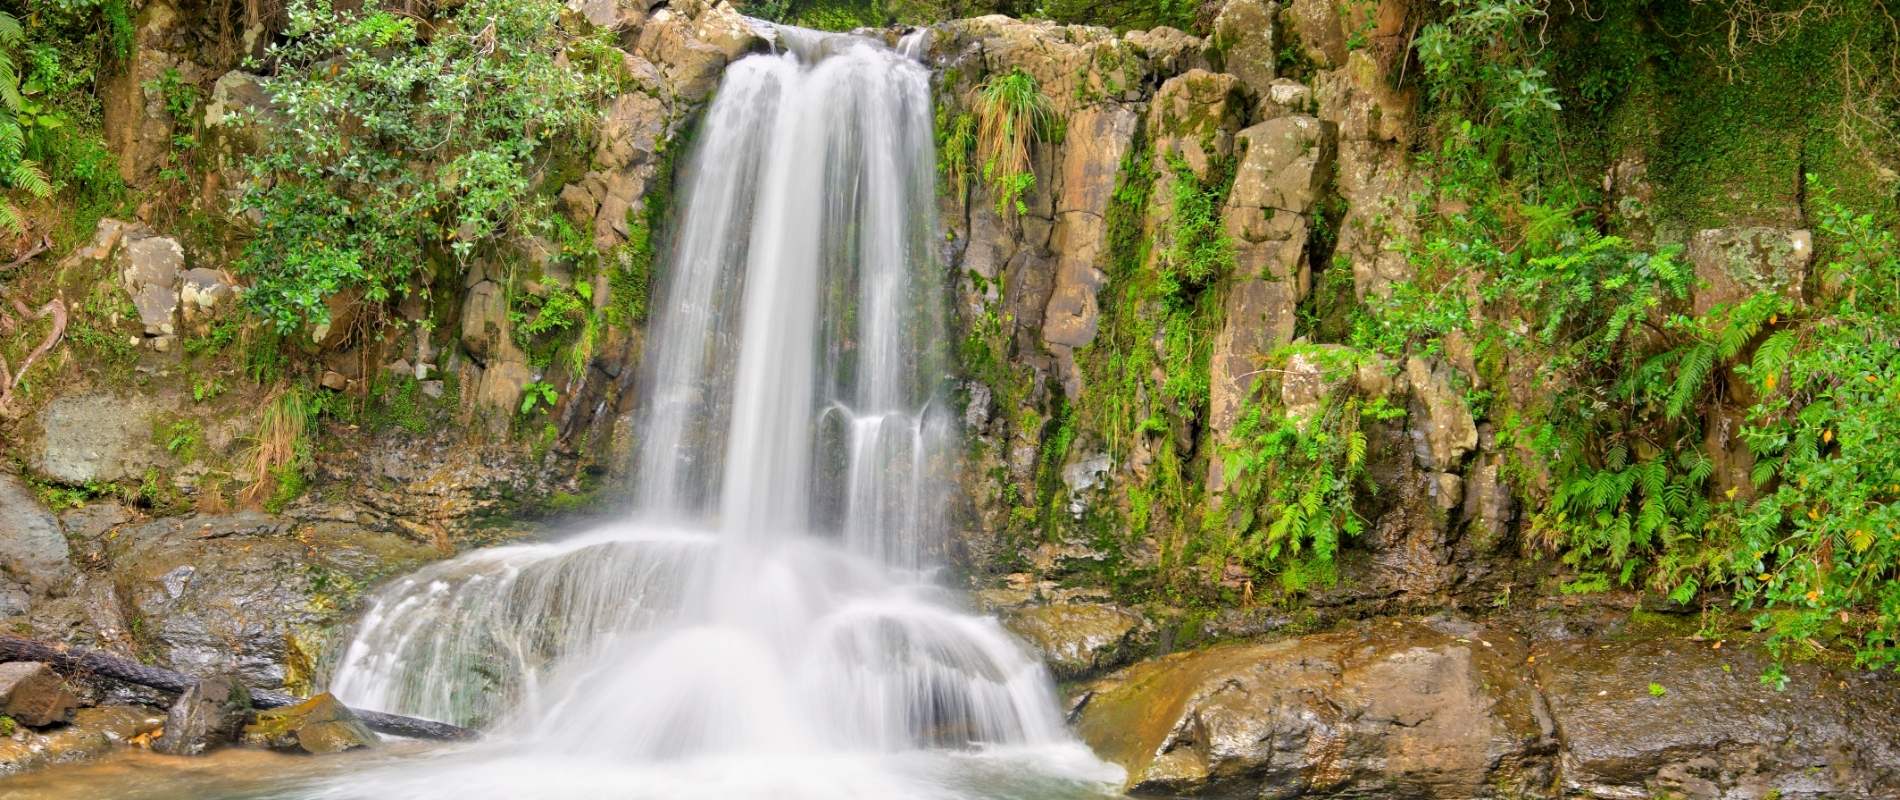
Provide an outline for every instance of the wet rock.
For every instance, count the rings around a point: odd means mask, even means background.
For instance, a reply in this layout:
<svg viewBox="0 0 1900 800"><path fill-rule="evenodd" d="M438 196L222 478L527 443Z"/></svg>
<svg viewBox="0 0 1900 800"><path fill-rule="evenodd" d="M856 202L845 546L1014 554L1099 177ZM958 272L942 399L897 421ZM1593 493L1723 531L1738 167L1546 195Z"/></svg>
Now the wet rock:
<svg viewBox="0 0 1900 800"><path fill-rule="evenodd" d="M151 743L153 751L171 755L199 755L218 745L234 741L252 711L249 691L236 678L229 676L211 676L203 679L179 696L170 707L164 725L164 733Z"/></svg>
<svg viewBox="0 0 1900 800"><path fill-rule="evenodd" d="M328 754L377 745L379 739L350 710L328 693L323 693L295 705L258 712L253 723L242 729L242 740L248 744L279 750L295 750L315 754Z"/></svg>
<svg viewBox="0 0 1900 800"><path fill-rule="evenodd" d="M1779 292L1798 304L1803 300L1802 290L1814 253L1811 233L1807 230L1764 227L1705 229L1692 238L1685 254L1694 267L1698 285L1692 295L1695 314L1704 314L1718 306L1732 306L1760 292Z"/></svg>
<svg viewBox="0 0 1900 800"><path fill-rule="evenodd" d="M1009 612L1005 618L1005 625L1037 650L1058 680L1083 680L1125 664L1136 655L1138 640L1149 626L1141 615L1118 606L1095 603L1075 603L1029 606Z"/></svg>
<svg viewBox="0 0 1900 800"><path fill-rule="evenodd" d="M57 519L41 505L30 489L16 476L0 472L0 583L15 582L39 595L45 595L62 589L76 577L77 571L70 560L69 546Z"/></svg>
<svg viewBox="0 0 1900 800"><path fill-rule="evenodd" d="M1888 798L1900 783L1900 687L1887 676L1842 673L1809 664L1789 664L1789 683L1780 692L1758 679L1769 663L1759 649L1740 641L1718 650L1706 642L1639 635L1613 643L1582 637L1537 646L1534 671L1548 700L1551 717L1564 739L1562 786L1577 796L1605 798L1674 796L1693 798Z"/></svg>
<svg viewBox="0 0 1900 800"><path fill-rule="evenodd" d="M120 529L106 547L109 575L129 619L139 649L157 665L194 675L230 674L253 688L278 689L311 676L318 636L345 617L370 582L434 558L434 548L348 522L303 522L255 512L164 519Z"/></svg>
<svg viewBox="0 0 1900 800"><path fill-rule="evenodd" d="M1481 629L1449 633L1418 622L1367 624L1355 630L1263 643L1227 645L1145 661L1101 680L1086 690L1077 721L1078 734L1100 755L1128 769L1127 786L1133 793L1187 796L1285 798L1314 795L1337 796L1466 798L1530 792L1549 783L1548 755L1556 740L1541 718L1538 695L1521 668L1523 645L1509 634Z"/></svg>
<svg viewBox="0 0 1900 800"><path fill-rule="evenodd" d="M77 710L69 724L52 728L44 732L24 732L11 737L0 737L0 775L15 773L46 765L82 761L100 756L137 737L156 731L163 722L163 716L144 707L115 705Z"/></svg>
<svg viewBox="0 0 1900 800"><path fill-rule="evenodd" d="M47 664L35 662L0 662L0 713L28 727L40 727L66 721L80 702L67 687L62 677Z"/></svg>
<svg viewBox="0 0 1900 800"><path fill-rule="evenodd" d="M30 465L34 471L56 481L76 485L141 477L147 468L164 462L164 454L152 440L150 419L155 410L152 399L141 394L125 397L107 394L65 395L52 400L37 416L39 436L29 439Z"/></svg>

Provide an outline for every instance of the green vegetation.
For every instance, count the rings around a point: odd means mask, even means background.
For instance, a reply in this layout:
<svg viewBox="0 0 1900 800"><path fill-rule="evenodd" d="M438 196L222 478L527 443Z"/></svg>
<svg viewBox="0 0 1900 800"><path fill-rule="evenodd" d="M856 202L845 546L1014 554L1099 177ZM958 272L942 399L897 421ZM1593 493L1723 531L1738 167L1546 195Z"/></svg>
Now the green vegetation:
<svg viewBox="0 0 1900 800"><path fill-rule="evenodd" d="M547 213L534 194L548 144L590 124L600 101L619 81L618 57L607 39L570 34L559 27L561 6L551 0L477 0L444 12L424 34L415 18L385 12L346 15L323 0L297 0L288 6L287 42L272 52L278 73L263 82L280 127L298 134L274 136L250 167L258 180L241 205L262 220L238 265L253 283L246 299L257 312L284 331L330 319L327 303L340 296L377 306L420 288L417 284L441 257L464 263L498 233L527 228Z"/></svg>
<svg viewBox="0 0 1900 800"><path fill-rule="evenodd" d="M1846 640L1867 667L1900 664L1900 541L1893 538L1899 455L1871 444L1900 422L1894 363L1900 363L1900 262L1892 236L1893 199L1870 192L1866 162L1895 156L1891 109L1875 114L1821 107L1797 97L1893 96L1893 71L1875 79L1900 31L1878 23L1877 4L1858 3L1779 18L1774 31L1758 30L1766 5L1741 0L1661 15L1663 32L1732 24L1726 51L1689 51L1619 13L1599 22L1571 17L1559 29L1576 50L1537 47L1528 32L1549 22L1545 5L1525 0L1462 0L1416 40L1438 144L1422 162L1432 182L1418 212L1424 228L1407 253L1418 276L1365 308L1353 324L1353 344L1392 355L1443 354L1454 334L1471 343L1477 370L1468 398L1499 425L1501 443L1519 454L1511 475L1532 508L1529 543L1561 557L1573 592L1642 585L1682 602L1726 602L1760 610L1755 622L1783 654ZM1816 246L1828 261L1803 303L1775 290L1691 304L1702 287L1676 247L1641 244L1648 232L1791 220L1797 207L1817 223ZM1587 179L1622 151L1591 152L1571 138L1573 130L1609 130L1617 148L1656 132L1622 130L1664 96L1687 98L1664 106L1697 110L1697 120L1667 116L1657 208L1623 206L1601 215L1601 190ZM1710 443L1710 427L1740 409L1742 449ZM1848 211L1830 181L1846 185L1865 211ZM1590 54L1593 68L1565 70L1559 59ZM1808 187L1776 195L1775 174Z"/></svg>
<svg viewBox="0 0 1900 800"><path fill-rule="evenodd" d="M950 140L949 149L959 152L945 163L947 168L954 170L953 185L962 185L966 180L967 161L962 153L973 147L980 173L995 201L997 213L1002 214L1013 208L1018 215L1028 210L1022 198L1035 188L1036 181L1031 162L1033 145L1061 134L1048 98L1042 94L1035 78L1018 68L1006 73L992 76L976 90L973 100L975 122L973 126L959 118Z"/></svg>
<svg viewBox="0 0 1900 800"><path fill-rule="evenodd" d="M131 38L130 12L125 0L70 0L24 3L17 14L0 8L0 230L24 234L28 220L38 215L23 212L18 203L48 202L57 193L68 195L74 211L59 229L41 230L64 242L89 233L97 218L116 205L123 188L115 165L98 134L101 112L94 88L107 66L125 57Z"/></svg>

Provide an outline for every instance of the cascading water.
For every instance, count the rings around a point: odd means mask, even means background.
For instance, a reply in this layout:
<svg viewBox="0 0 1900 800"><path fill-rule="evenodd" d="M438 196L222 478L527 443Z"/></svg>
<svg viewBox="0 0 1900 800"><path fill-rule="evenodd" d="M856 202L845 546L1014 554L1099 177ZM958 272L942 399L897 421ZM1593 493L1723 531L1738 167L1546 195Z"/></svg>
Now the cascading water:
<svg viewBox="0 0 1900 800"><path fill-rule="evenodd" d="M404 765L376 776L374 793L405 796L884 797L1048 796L1052 784L1088 792L1117 777L1067 734L1046 671L990 619L960 611L925 571L942 547L957 435L946 402L942 282L930 257L934 181L928 72L905 55L853 38L780 30L788 54L752 56L731 65L697 136L669 278L660 295L646 376L634 520L564 541L486 549L422 570L379 593L336 669L331 689L349 704L492 727L497 739L445 764ZM329 788L335 796L362 796L363 781Z"/></svg>

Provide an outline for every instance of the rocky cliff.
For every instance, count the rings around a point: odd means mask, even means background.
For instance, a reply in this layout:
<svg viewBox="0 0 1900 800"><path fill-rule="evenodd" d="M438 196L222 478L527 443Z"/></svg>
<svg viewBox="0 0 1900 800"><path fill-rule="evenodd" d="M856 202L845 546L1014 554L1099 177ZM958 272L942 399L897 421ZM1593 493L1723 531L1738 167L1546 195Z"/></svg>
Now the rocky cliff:
<svg viewBox="0 0 1900 800"><path fill-rule="evenodd" d="M1598 33L1589 14L1533 5L1555 49L1598 61L1561 88L1592 105L1561 117L1554 168L1454 123L1419 38L1459 9L1409 0L1204 3L1189 27L1122 31L993 15L930 23L920 54L936 75L942 269L953 279L964 434L962 533L945 553L978 598L1042 653L1075 698L1076 729L1143 794L1215 796L1622 797L1889 797L1900 775L1891 726L1900 686L1834 658L1785 670L1729 613L1724 591L1677 594L1689 555L1663 559L1676 584L1623 565L1625 553L1688 537L1678 527L1593 550L1566 540L1568 440L1552 445L1555 395L1632 418L1644 400L1617 394L1538 334L1551 284L1511 283L1472 267L1531 251L1567 199L1538 195L1547 168L1588 189L1583 228L1681 260L1684 288L1617 322L1667 339L1674 315L1703 318L1764 294L1786 298L1785 315L1839 294L1816 276L1818 253L1841 253L1804 181L1813 175L1892 205L1894 143L1877 137L1845 156L1846 135L1820 124L1781 128L1753 82L1699 88L1702 44L1620 11ZM613 80L594 125L546 144L523 190L558 223L510 226L464 251L432 245L409 291L375 300L362 288L319 292L323 321L276 328L252 318L243 248L269 221L232 204L274 176L248 169L284 121L268 57L285 21L269 12L157 0L138 5L129 54L99 86L103 134L134 197L0 284L21 311L57 300L68 320L25 389L0 405L0 612L22 633L125 650L180 671L233 673L257 688L309 687L366 587L427 560L536 529L539 516L612 510L627 463L646 298L664 263L672 182L696 115L730 60L774 47L770 31L723 2L572 0L560 23ZM1632 474L1597 514L1613 519L1666 494L1744 501L1766 490L1742 433L1763 390L1740 356L1762 340L1752 333L1718 366L1689 427L1624 428L1593 442L1637 462L1676 445L1703 456L1676 490ZM1760 53L1737 60L1763 72L1810 48L1839 45L1845 64L1893 43L1774 31L1747 4ZM7 318L4 353L18 366L52 323ZM1559 317L1615 299L1604 282ZM92 686L92 701L140 699ZM1684 120L1719 116L1712 133Z"/></svg>

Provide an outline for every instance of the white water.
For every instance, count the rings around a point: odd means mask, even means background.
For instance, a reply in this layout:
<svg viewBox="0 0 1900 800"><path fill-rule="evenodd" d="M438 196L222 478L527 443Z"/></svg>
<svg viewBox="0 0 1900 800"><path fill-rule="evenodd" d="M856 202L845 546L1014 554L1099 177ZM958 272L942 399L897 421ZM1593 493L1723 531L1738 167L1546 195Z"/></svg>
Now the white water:
<svg viewBox="0 0 1900 800"><path fill-rule="evenodd" d="M779 39L793 53L745 58L731 66L705 119L687 172L679 230L647 357L635 519L563 541L486 549L422 570L379 593L337 668L331 689L351 705L492 727L491 741L435 759L383 768L325 790L336 797L1043 797L1095 792L1119 778L1066 732L1047 672L991 619L966 612L927 576L942 551L957 432L941 391L947 372L941 279L929 256L934 178L928 72L900 53L842 37L787 31Z"/></svg>

